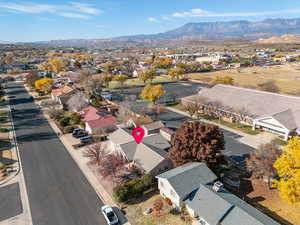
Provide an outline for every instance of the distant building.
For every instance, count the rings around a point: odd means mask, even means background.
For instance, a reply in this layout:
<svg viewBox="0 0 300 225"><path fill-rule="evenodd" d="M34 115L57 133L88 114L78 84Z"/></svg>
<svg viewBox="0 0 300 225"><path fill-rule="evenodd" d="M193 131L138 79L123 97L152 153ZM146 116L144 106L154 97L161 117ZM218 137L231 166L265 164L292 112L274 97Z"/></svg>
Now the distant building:
<svg viewBox="0 0 300 225"><path fill-rule="evenodd" d="M182 99L182 104L187 104L191 102L197 102L197 99L205 98L208 102L207 108L209 103L218 102L220 106L216 109L223 117L234 120L233 121L245 123L251 125L255 129L259 128L282 136L285 140L294 135L300 135L300 97L256 90L226 85L219 84L211 88L203 88L198 95L189 96Z"/></svg>

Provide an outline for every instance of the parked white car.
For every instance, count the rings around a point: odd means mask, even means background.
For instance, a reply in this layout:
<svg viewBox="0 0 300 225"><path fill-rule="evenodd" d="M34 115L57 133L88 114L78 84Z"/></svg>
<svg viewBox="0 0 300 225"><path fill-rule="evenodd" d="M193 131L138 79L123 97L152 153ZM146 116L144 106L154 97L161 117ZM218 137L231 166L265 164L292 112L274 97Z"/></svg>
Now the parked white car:
<svg viewBox="0 0 300 225"><path fill-rule="evenodd" d="M108 225L114 225L118 224L119 221L117 216L113 210L113 208L111 206L105 205L101 207L102 214L103 214L105 219L106 219Z"/></svg>

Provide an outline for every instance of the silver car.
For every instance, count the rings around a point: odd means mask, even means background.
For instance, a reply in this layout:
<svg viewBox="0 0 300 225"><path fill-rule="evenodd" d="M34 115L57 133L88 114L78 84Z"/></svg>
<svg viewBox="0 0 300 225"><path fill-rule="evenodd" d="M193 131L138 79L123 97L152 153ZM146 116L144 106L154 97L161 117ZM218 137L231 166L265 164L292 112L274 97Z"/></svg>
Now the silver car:
<svg viewBox="0 0 300 225"><path fill-rule="evenodd" d="M101 207L102 214L103 214L106 221L108 225L114 225L118 224L119 221L117 216L113 210L113 208L111 206L105 205Z"/></svg>

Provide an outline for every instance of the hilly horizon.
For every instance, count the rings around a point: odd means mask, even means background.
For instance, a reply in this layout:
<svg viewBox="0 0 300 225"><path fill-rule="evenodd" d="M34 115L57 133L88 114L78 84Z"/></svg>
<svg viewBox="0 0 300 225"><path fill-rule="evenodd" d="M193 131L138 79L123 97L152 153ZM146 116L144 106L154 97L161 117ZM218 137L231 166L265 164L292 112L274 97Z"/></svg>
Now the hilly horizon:
<svg viewBox="0 0 300 225"><path fill-rule="evenodd" d="M103 39L77 39L55 40L32 42L26 42L26 44L38 44L54 46L93 46L106 47L107 45L124 46L130 47L131 46L137 46L145 44L163 42L167 40L178 41L191 41L195 40L204 41L241 40L245 40L254 41L259 39L263 39L289 34L300 35L300 18L286 19L278 18L276 19L267 19L260 21L256 21L256 22L244 20L209 22L188 23L178 28L161 33L153 34L145 34L125 36Z"/></svg>

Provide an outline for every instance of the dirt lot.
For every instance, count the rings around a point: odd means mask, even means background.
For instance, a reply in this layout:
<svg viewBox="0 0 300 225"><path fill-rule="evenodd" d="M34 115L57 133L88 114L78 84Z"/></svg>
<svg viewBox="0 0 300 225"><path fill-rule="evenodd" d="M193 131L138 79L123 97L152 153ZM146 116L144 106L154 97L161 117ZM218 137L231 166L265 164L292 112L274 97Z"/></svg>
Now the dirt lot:
<svg viewBox="0 0 300 225"><path fill-rule="evenodd" d="M274 80L280 88L283 93L290 93L300 91L300 70L297 70L297 68L300 69L300 65L293 65L285 65L266 67L257 67L241 68L239 73L237 69L234 69L204 73L196 73L187 75L192 79L201 80L207 82L211 81L217 76L230 76L234 78L235 85L247 87L248 86L253 86L257 87L258 84L271 80Z"/></svg>
<svg viewBox="0 0 300 225"><path fill-rule="evenodd" d="M292 204L287 201L280 198L277 190L269 190L263 181L259 180L253 180L252 183L253 190L246 196L251 198L253 203L259 208L263 210L267 214L283 224L288 225L300 225L300 206Z"/></svg>

